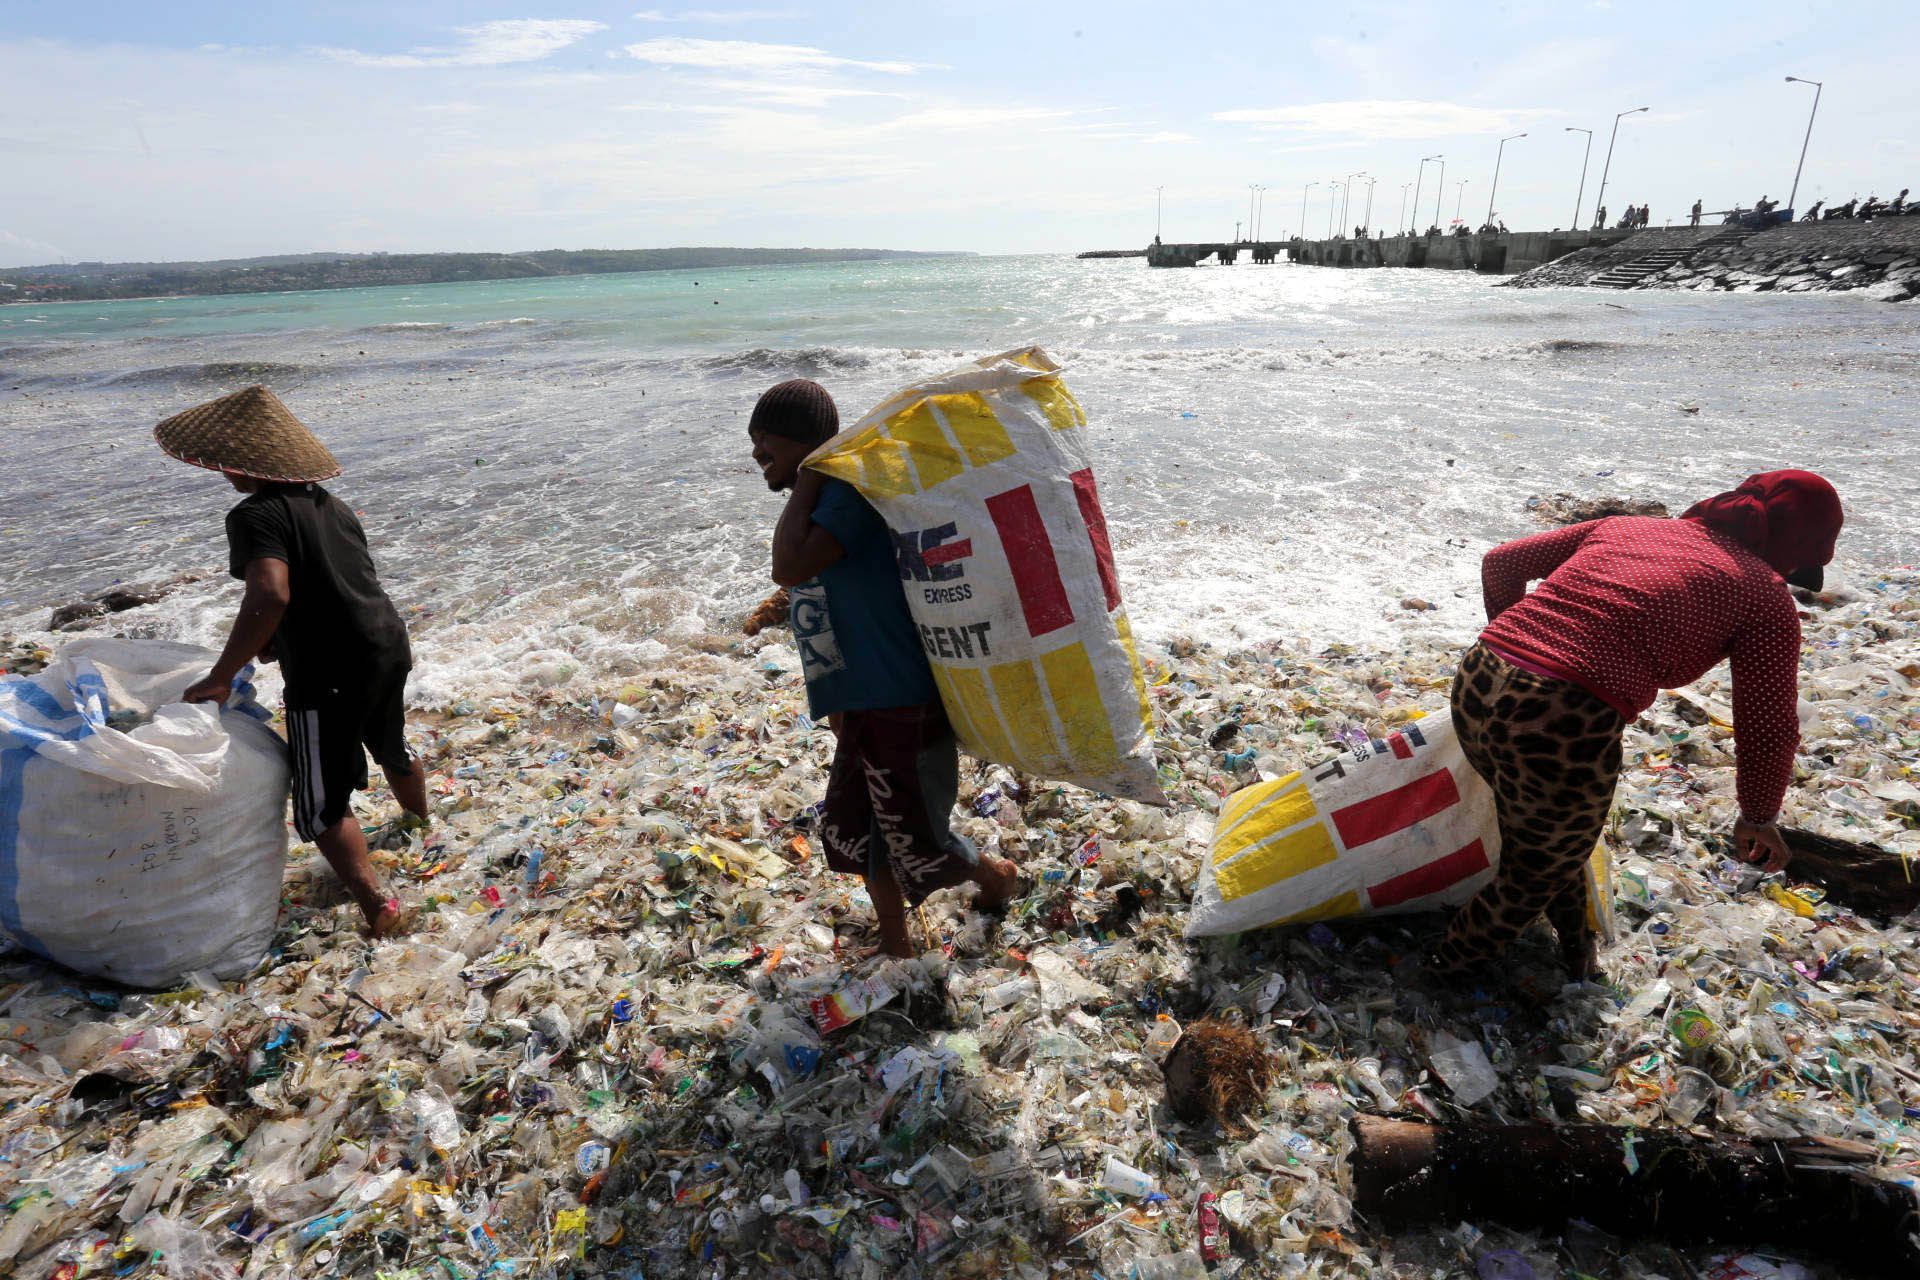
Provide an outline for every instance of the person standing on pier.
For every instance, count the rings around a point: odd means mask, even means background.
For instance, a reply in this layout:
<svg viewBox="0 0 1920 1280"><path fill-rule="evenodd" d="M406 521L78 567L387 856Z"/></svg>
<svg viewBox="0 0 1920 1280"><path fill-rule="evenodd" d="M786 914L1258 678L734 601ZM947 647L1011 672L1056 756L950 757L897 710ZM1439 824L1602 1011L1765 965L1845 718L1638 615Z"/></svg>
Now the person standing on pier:
<svg viewBox="0 0 1920 1280"><path fill-rule="evenodd" d="M1595 975L1594 940L1586 926L1583 869L1605 826L1621 767L1623 731L1665 690L1687 686L1725 659L1731 661L1740 817L1732 832L1736 855L1773 873L1785 868L1790 854L1775 823L1792 771L1800 733L1796 711L1801 625L1788 584L1818 591L1844 519L1840 498L1826 479L1804 470L1762 473L1672 519L1621 516L1580 523L1497 546L1483 560L1482 580L1489 623L1463 659L1452 690L1452 719L1469 762L1494 790L1502 839L1496 878L1456 913L1431 958L1436 973L1453 974L1498 955L1542 911L1557 932L1563 960L1576 980Z"/></svg>
<svg viewBox="0 0 1920 1280"><path fill-rule="evenodd" d="M1690 226L1696 227L1700 225L1703 209L1703 200L1698 197L1691 207L1690 216Z"/></svg>

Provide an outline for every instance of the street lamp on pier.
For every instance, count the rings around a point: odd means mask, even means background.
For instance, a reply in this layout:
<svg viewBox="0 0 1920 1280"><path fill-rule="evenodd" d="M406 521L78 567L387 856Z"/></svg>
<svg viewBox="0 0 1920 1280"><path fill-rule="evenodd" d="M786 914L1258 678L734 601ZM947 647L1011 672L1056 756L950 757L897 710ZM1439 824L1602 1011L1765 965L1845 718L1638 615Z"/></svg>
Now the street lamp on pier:
<svg viewBox="0 0 1920 1280"><path fill-rule="evenodd" d="M1599 213L1604 206L1604 193L1610 171L1610 162L1620 120L1626 115L1647 112L1651 108L1644 106L1616 114L1610 136L1609 146L1603 169L1603 173L1596 200L1596 210L1595 219L1596 223L1600 220Z"/></svg>
<svg viewBox="0 0 1920 1280"><path fill-rule="evenodd" d="M1577 232L1584 191L1584 180L1588 164L1593 136L1593 130L1569 126L1564 129L1569 132L1581 132L1586 135L1586 147L1584 153L1580 181L1577 190L1575 212L1572 218L1569 230Z"/></svg>
<svg viewBox="0 0 1920 1280"><path fill-rule="evenodd" d="M1406 230L1406 213L1408 194L1415 184L1402 184L1402 205L1396 223L1396 234L1403 234Z"/></svg>
<svg viewBox="0 0 1920 1280"><path fill-rule="evenodd" d="M1307 198L1311 188L1319 184L1315 182L1308 182L1303 187L1303 192L1301 214L1298 238L1304 241L1304 228L1307 211Z"/></svg>
<svg viewBox="0 0 1920 1280"><path fill-rule="evenodd" d="M1343 196L1341 212L1341 236L1345 237L1350 225L1348 219L1351 188L1354 179L1368 176L1363 171L1357 171L1347 176L1347 184Z"/></svg>
<svg viewBox="0 0 1920 1280"><path fill-rule="evenodd" d="M1445 167L1444 156L1436 157L1440 160L1438 180L1436 191L1436 206L1433 224L1437 229L1439 223L1439 215L1441 211L1441 200L1443 195L1444 181L1444 171Z"/></svg>
<svg viewBox="0 0 1920 1280"><path fill-rule="evenodd" d="M1329 217L1327 237L1331 239L1333 235L1333 228L1335 209L1332 188L1340 187L1344 198L1344 184L1337 181L1329 180Z"/></svg>
<svg viewBox="0 0 1920 1280"><path fill-rule="evenodd" d="M1503 155L1505 142L1526 137L1527 133L1523 133L1504 138L1500 142L1496 158L1496 168L1494 173L1490 190L1487 224L1492 225L1494 217L1494 203Z"/></svg>
<svg viewBox="0 0 1920 1280"><path fill-rule="evenodd" d="M1371 232L1371 206L1376 185L1378 179L1370 176L1368 180L1368 193L1366 209L1361 226L1363 232Z"/></svg>
<svg viewBox="0 0 1920 1280"><path fill-rule="evenodd" d="M1816 91L1798 163L1787 207L1790 214L1795 207L1795 200L1808 145L1824 82L1815 81L1793 76L1787 76L1785 81L1814 85Z"/></svg>
<svg viewBox="0 0 1920 1280"><path fill-rule="evenodd" d="M1456 225L1461 222L1461 211L1464 195L1464 187L1470 183L1470 179L1463 179L1456 182L1456 215L1452 222Z"/></svg>
<svg viewBox="0 0 1920 1280"><path fill-rule="evenodd" d="M1420 164L1414 189L1413 202L1413 223L1409 223L1409 232L1412 233L1417 222L1420 199L1421 186L1423 181L1425 164L1434 160L1443 160L1441 155L1422 157Z"/></svg>

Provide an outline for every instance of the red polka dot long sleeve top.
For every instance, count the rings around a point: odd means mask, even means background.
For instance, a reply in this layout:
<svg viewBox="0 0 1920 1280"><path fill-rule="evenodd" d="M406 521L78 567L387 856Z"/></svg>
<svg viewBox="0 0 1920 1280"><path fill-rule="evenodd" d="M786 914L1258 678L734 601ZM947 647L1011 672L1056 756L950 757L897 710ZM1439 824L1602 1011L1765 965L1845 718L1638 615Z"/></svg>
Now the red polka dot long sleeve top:
<svg viewBox="0 0 1920 1280"><path fill-rule="evenodd" d="M1631 722L1652 704L1660 690L1687 686L1724 659L1730 659L1737 754L1737 788L1743 816L1756 824L1774 821L1789 780L1799 738L1796 706L1800 645L1799 616L1784 581L1760 556L1736 539L1693 520L1612 516L1498 545L1483 558L1483 592L1490 621L1481 636L1490 647L1595 693ZM1530 594L1527 584L1544 578Z"/></svg>

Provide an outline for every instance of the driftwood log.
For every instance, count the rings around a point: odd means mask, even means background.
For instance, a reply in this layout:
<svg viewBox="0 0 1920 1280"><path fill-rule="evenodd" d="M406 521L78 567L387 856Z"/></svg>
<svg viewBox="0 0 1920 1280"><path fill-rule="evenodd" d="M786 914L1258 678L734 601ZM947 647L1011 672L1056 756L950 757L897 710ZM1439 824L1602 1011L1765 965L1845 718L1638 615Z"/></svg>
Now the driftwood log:
<svg viewBox="0 0 1920 1280"><path fill-rule="evenodd" d="M1781 833L1793 856L1788 877L1819 884L1833 901L1860 914L1884 919L1897 918L1920 907L1920 866L1907 867L1899 854L1875 846L1827 837L1795 828L1783 828Z"/></svg>
<svg viewBox="0 0 1920 1280"><path fill-rule="evenodd" d="M1575 1218L1625 1238L1656 1236L1681 1244L1772 1245L1830 1258L1866 1274L1909 1279L1920 1274L1920 1202L1902 1186L1874 1178L1863 1169L1875 1153L1862 1144L1820 1138L1774 1143L1703 1137L1675 1129L1642 1130L1598 1125L1491 1124L1430 1125L1362 1115L1353 1118L1353 1204L1386 1227L1479 1220L1525 1229L1560 1229Z"/></svg>

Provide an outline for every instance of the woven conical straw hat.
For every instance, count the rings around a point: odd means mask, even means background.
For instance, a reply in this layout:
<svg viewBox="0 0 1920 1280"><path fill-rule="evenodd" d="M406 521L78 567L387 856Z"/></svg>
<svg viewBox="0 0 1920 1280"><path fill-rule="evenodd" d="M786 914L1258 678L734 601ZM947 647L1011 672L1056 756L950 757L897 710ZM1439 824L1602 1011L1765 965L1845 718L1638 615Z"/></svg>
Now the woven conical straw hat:
<svg viewBox="0 0 1920 1280"><path fill-rule="evenodd" d="M341 469L331 453L268 388L253 386L171 416L154 427L154 438L166 453L189 464L266 481L285 483L317 482L338 476Z"/></svg>

